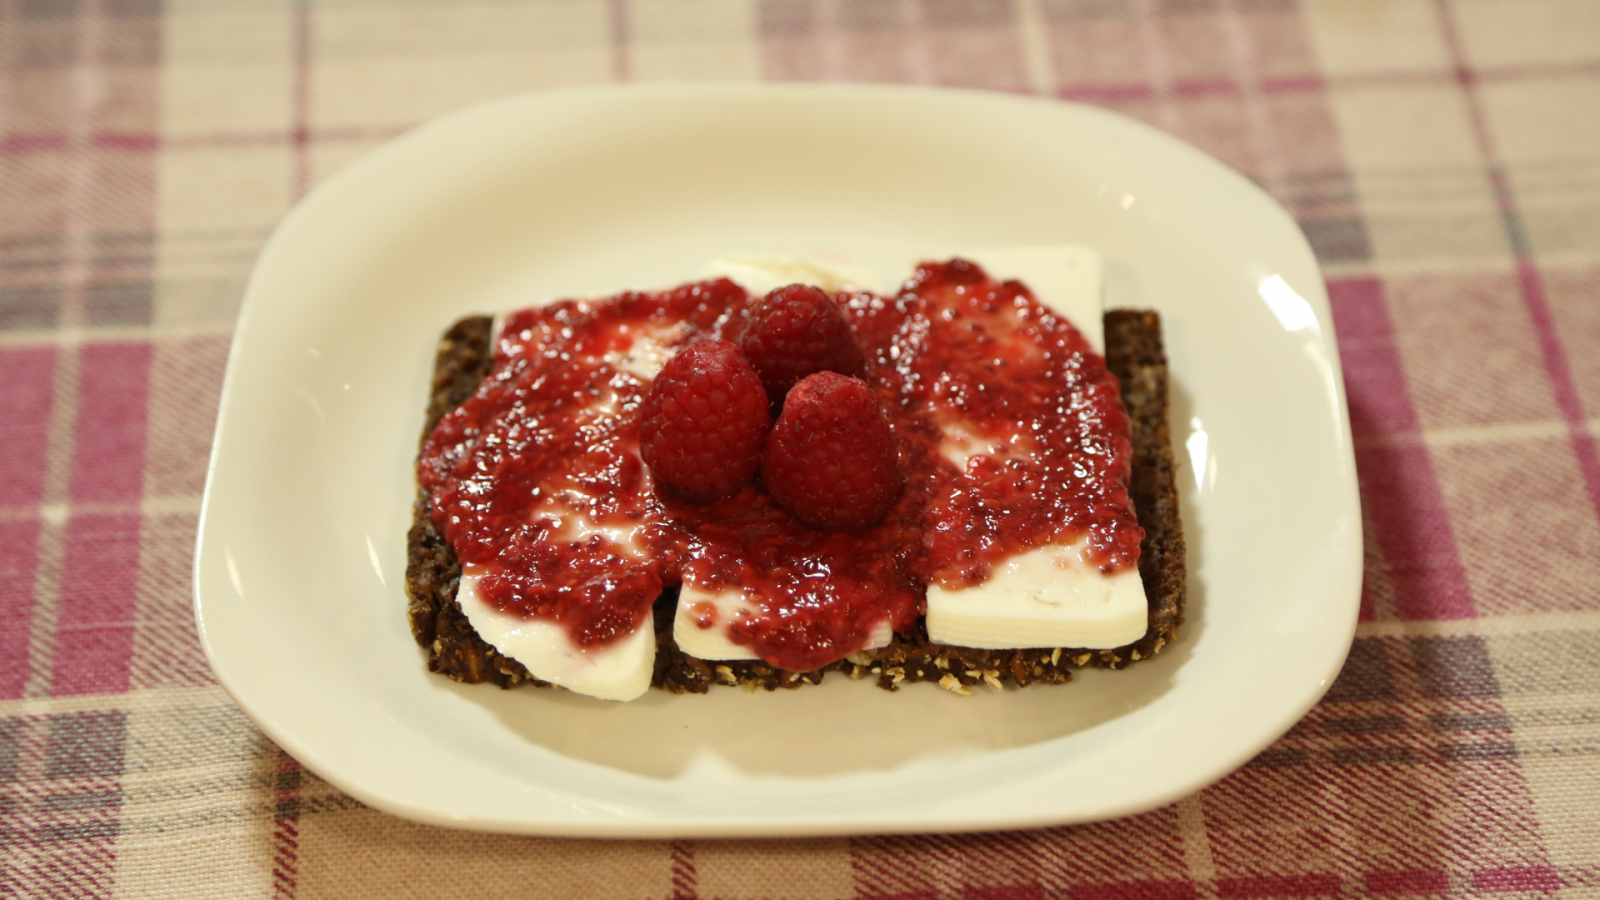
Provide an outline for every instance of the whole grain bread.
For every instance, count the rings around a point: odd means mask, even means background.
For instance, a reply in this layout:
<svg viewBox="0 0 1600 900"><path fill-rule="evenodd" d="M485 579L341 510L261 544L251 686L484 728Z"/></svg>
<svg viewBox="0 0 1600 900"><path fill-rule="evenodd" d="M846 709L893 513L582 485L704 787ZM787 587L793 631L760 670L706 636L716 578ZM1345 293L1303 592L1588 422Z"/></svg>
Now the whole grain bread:
<svg viewBox="0 0 1600 900"><path fill-rule="evenodd" d="M678 649L671 631L678 589L669 587L657 601L654 610L657 652L652 685L675 693L703 693L715 684L777 689L817 683L831 670L859 679L870 678L889 691L906 682L929 681L961 694L977 685L1066 683L1074 669L1088 667L1120 668L1155 655L1177 639L1185 608L1185 551L1168 420L1168 371L1156 312L1113 310L1105 314L1106 360L1119 382L1131 423L1133 453L1130 492L1144 533L1139 568L1149 605L1147 633L1140 640L1116 649L1048 648L989 650L931 643L920 621L885 647L857 653L821 669L805 672L783 671L760 660L708 661L688 656ZM419 490L408 540L407 588L411 628L418 643L428 651L428 669L466 683L491 683L507 688L523 683L546 686L516 661L501 655L474 631L455 599L462 571L453 551L431 526L426 497ZM424 437L444 414L469 398L492 367L492 319L477 315L457 322L442 338L438 348Z"/></svg>

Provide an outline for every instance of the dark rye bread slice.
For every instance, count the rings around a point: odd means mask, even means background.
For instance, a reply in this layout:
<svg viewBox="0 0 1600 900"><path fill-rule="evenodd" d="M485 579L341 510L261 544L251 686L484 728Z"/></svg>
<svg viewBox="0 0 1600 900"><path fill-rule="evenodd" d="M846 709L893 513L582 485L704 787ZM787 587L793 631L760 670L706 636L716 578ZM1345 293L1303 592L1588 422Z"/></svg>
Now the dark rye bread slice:
<svg viewBox="0 0 1600 900"><path fill-rule="evenodd" d="M903 682L931 681L961 694L982 683L999 689L1007 680L1022 687L1036 681L1064 684L1076 667L1119 668L1152 656L1177 639L1185 603L1185 554L1168 420L1168 378L1158 316L1153 312L1114 310L1104 315L1108 366L1118 379L1131 422L1133 450L1131 493L1139 522L1146 532L1139 566L1149 605L1149 628L1141 640L1116 649L1047 648L988 650L941 645L929 641L921 622L886 647L860 653L810 673L779 670L759 660L707 661L687 656L677 648L671 629L678 590L670 587L654 605L657 650L652 686L678 693L704 693L713 683L772 689L820 682L827 671L836 670L858 679L870 677L891 691ZM503 656L476 634L455 600L461 570L453 552L432 527L425 497L419 491L408 541L407 587L411 627L418 644L429 650L428 669L466 683L490 682L505 688L524 682L547 687L516 661ZM439 345L424 436L444 414L468 398L492 368L491 318L482 316L462 319L447 332Z"/></svg>

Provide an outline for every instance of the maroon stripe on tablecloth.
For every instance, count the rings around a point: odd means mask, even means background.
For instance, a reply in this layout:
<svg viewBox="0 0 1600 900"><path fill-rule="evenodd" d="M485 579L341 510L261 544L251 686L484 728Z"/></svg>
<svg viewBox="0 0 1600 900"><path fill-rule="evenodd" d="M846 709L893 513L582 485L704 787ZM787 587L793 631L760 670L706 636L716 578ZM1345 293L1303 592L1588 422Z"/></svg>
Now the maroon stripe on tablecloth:
<svg viewBox="0 0 1600 900"><path fill-rule="evenodd" d="M0 699L16 699L23 695L30 664L29 644L34 606L34 590L40 525L39 520L31 518L9 521L0 520Z"/></svg>
<svg viewBox="0 0 1600 900"><path fill-rule="evenodd" d="M135 515L89 515L72 515L66 526L60 589L57 604L56 645L51 686L52 696L124 692L128 689L133 633L133 615L139 567L141 516Z"/></svg>
<svg viewBox="0 0 1600 900"><path fill-rule="evenodd" d="M127 691L132 647L133 623L140 558L141 516L136 513L105 514L72 512L66 523L57 614L51 693L56 696ZM90 344L80 349L78 399L69 494L74 503L136 504L142 499L151 347L147 344Z"/></svg>
<svg viewBox="0 0 1600 900"><path fill-rule="evenodd" d="M160 148L160 138L152 134L128 133L98 133L90 136L89 144L93 149L135 152L151 152Z"/></svg>
<svg viewBox="0 0 1600 900"><path fill-rule="evenodd" d="M1194 98L1223 95L1231 96L1245 94L1246 88L1237 82L1227 79L1214 79L1195 81L1175 81L1172 86L1172 93L1176 96L1186 98Z"/></svg>
<svg viewBox="0 0 1600 900"><path fill-rule="evenodd" d="M1339 876L1332 874L1308 874L1304 875L1262 875L1238 878L1218 878L1216 884L1218 896L1227 900L1250 900L1254 898L1281 897L1314 897L1336 895L1341 892L1342 884Z"/></svg>
<svg viewBox="0 0 1600 900"><path fill-rule="evenodd" d="M1022 884L1020 885L1002 885L966 887L961 894L962 900L1045 900L1047 894L1039 884Z"/></svg>
<svg viewBox="0 0 1600 900"><path fill-rule="evenodd" d="M1583 407L1565 348L1554 323L1542 276L1533 260L1526 254L1521 254L1517 262L1517 281L1526 307L1534 328L1554 395L1569 430L1570 441L1584 480L1590 502L1596 513L1600 517L1600 454L1594 437L1588 430L1588 417Z"/></svg>
<svg viewBox="0 0 1600 900"><path fill-rule="evenodd" d="M48 133L46 134L30 134L10 135L0 141L0 154L11 156L18 156L42 153L54 153L65 152L69 146L68 136L63 133Z"/></svg>
<svg viewBox="0 0 1600 900"><path fill-rule="evenodd" d="M1155 95L1154 89L1146 84L1129 83L1127 84L1085 84L1059 88L1056 93L1060 99L1103 105L1129 101L1149 99Z"/></svg>
<svg viewBox="0 0 1600 900"><path fill-rule="evenodd" d="M611 77L616 82L628 82L631 77L631 64L629 52L630 34L630 19L628 5L628 0L608 0L607 9L611 50Z"/></svg>
<svg viewBox="0 0 1600 900"><path fill-rule="evenodd" d="M309 147L310 143L309 121L310 117L311 61L313 19L309 0L296 0L294 8L292 46L293 57L291 69L292 87L291 109L292 123L290 138L293 149L293 197L300 198L309 189L311 180Z"/></svg>
<svg viewBox="0 0 1600 900"><path fill-rule="evenodd" d="M298 826L301 814L301 794L303 782L303 770L298 761L280 749L276 767L275 808L273 840L272 893L274 900L292 900L296 895L300 864L300 834Z"/></svg>
<svg viewBox="0 0 1600 900"><path fill-rule="evenodd" d="M1394 588L1394 614L1405 620L1459 619L1476 617L1476 608L1428 449L1422 442L1377 441L1362 443L1363 438L1388 438L1420 434L1420 425L1411 400L1381 281L1373 277L1330 279L1328 288L1342 361L1363 502L1368 509L1385 571Z"/></svg>
<svg viewBox="0 0 1600 900"><path fill-rule="evenodd" d="M1376 894L1412 894L1425 895L1442 894L1448 890L1450 881L1448 873L1442 869L1410 869L1412 870L1380 871L1367 873L1363 879L1368 890Z"/></svg>
<svg viewBox="0 0 1600 900"><path fill-rule="evenodd" d="M1070 891L1070 900L1193 900L1197 896L1196 883L1188 880L1171 879L1161 880L1130 881L1086 884L1073 886Z"/></svg>
<svg viewBox="0 0 1600 900"><path fill-rule="evenodd" d="M74 437L70 498L76 503L135 503L142 498L151 346L143 343L89 344L80 349L77 421Z"/></svg>
<svg viewBox="0 0 1600 900"><path fill-rule="evenodd" d="M6 434L0 442L0 509L28 507L38 503L43 495L50 416L53 400L56 351L53 347L0 348L0 420Z"/></svg>
<svg viewBox="0 0 1600 900"><path fill-rule="evenodd" d="M696 900L699 896L698 891L695 858L693 843L689 841L676 841L671 844L671 864L672 900Z"/></svg>
<svg viewBox="0 0 1600 900"><path fill-rule="evenodd" d="M1420 431L1420 425L1408 392L1405 372L1398 350L1382 282L1375 276L1330 279L1327 283L1335 326L1345 370L1345 379L1352 415L1352 428L1358 441L1364 437L1414 434Z"/></svg>
<svg viewBox="0 0 1600 900"><path fill-rule="evenodd" d="M1495 893L1526 892L1551 893L1559 891L1563 885L1563 879L1554 868L1547 866L1519 866L1477 870L1471 874L1471 886L1474 891Z"/></svg>

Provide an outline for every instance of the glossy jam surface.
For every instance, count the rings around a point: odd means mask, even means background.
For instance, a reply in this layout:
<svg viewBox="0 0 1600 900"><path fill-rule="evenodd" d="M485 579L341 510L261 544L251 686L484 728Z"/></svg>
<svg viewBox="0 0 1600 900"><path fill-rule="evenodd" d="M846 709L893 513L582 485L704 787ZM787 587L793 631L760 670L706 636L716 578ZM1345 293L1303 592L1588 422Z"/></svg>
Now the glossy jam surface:
<svg viewBox="0 0 1600 900"><path fill-rule="evenodd" d="M704 336L735 339L751 297L726 279L596 301L568 301L510 314L499 331L494 371L470 400L441 420L423 447L418 477L432 500L433 519L491 605L508 614L559 620L580 647L604 646L645 623L662 588L688 580L705 591L743 590L753 613L728 624L730 639L785 670L811 670L864 647L879 621L903 630L921 614L927 585L962 586L983 582L996 562L1033 547L1088 539L1092 556L1107 573L1136 565L1141 537L1128 495L1129 430L1115 379L1072 324L1043 307L1017 282L995 282L972 263L924 264L894 298L858 292L838 296L868 357L869 377L894 427L905 483L882 522L850 534L817 531L802 524L757 486L713 504L695 504L655 489L638 453L638 410L651 385L640 360L658 359Z"/></svg>

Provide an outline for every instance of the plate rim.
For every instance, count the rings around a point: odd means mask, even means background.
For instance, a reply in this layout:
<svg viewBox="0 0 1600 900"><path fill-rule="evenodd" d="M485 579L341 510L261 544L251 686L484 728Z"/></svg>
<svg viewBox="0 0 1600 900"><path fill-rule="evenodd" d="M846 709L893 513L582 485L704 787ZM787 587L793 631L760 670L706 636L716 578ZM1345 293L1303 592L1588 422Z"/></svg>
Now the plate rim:
<svg viewBox="0 0 1600 900"><path fill-rule="evenodd" d="M368 790L366 784L324 774L311 760L321 759L316 751L260 713L241 686L224 674L228 667L216 655L205 613L203 565L217 553L205 539L214 515L214 486L236 388L240 351L257 312L260 274L301 220L314 214L324 197L334 196L351 170L378 158L405 152L407 147L476 117L501 115L524 105L620 97L747 97L757 95L790 95L816 98L881 96L964 97L972 101L1031 104L1101 118L1184 153L1197 155L1233 177L1237 187L1254 192L1284 219L1322 287L1315 257L1301 230L1281 205L1252 182L1203 151L1157 129L1108 110L1069 101L964 89L893 85L757 84L731 85L677 84L585 86L513 95L483 102L431 119L380 145L317 185L285 214L263 247L248 282L228 354L196 532L193 583L194 615L202 647L219 685L264 733L327 781L369 806L431 824L515 833L619 837L801 835L968 831L997 828L1024 828L1112 818L1157 808L1215 783L1276 739L1276 735L1255 746L1241 747L1237 760L1194 781L1083 816L1013 814L966 822L928 822L887 815L870 823L796 819L739 824L686 821L605 823L589 828L572 822L464 820L459 816ZM1328 328L1322 339L1335 394L1346 469L1342 485L1356 530L1345 538L1360 550L1360 501L1350 443L1350 422L1336 342ZM1357 552L1347 634L1337 660L1317 691L1308 694L1276 734L1286 731L1318 701L1337 675L1355 633L1360 585L1360 556ZM1326 295L1309 299L1325 324L1332 325ZM1191 555L1191 587L1196 579Z"/></svg>

